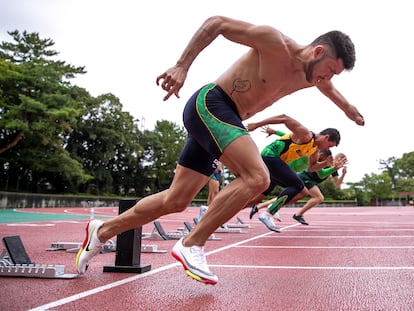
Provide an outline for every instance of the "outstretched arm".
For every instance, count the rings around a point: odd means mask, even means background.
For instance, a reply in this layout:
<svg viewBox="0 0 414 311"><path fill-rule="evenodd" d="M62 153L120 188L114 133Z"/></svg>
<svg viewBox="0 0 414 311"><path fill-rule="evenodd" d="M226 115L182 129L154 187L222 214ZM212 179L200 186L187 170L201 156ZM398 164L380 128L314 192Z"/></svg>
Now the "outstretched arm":
<svg viewBox="0 0 414 311"><path fill-rule="evenodd" d="M261 127L261 131L268 134L268 136L275 135L280 136L280 137L285 135L287 134L279 130L275 130L271 128L267 125Z"/></svg>
<svg viewBox="0 0 414 311"><path fill-rule="evenodd" d="M248 131L252 131L260 127L270 124L284 124L292 133L296 137L292 137L296 143L300 143L309 141L312 137L312 132L296 120L284 114L276 116L274 116L263 120L258 122L254 122L247 124Z"/></svg>
<svg viewBox="0 0 414 311"><path fill-rule="evenodd" d="M267 26L257 26L243 21L237 20L222 16L214 16L207 19L201 26L193 36L180 57L176 65L172 67L162 74L157 77L156 81L157 85L162 81L161 86L167 93L163 100L165 101L173 94L179 98L178 94L185 81L188 71L191 65L200 52L210 44L220 35L231 41L248 46L253 48L257 48L261 46L268 46L271 44L278 45L282 40L282 36L279 31Z"/></svg>
<svg viewBox="0 0 414 311"><path fill-rule="evenodd" d="M343 182L344 177L345 177L347 170L346 166L344 166L342 170L342 172L341 176L335 176L333 179L333 181L336 187L339 188L340 188L340 187Z"/></svg>
<svg viewBox="0 0 414 311"><path fill-rule="evenodd" d="M363 126L365 123L364 118L359 112L357 108L349 103L343 95L335 88L330 80L323 80L317 84L317 88L326 96L330 99L346 114L348 118L355 122L359 125Z"/></svg>
<svg viewBox="0 0 414 311"><path fill-rule="evenodd" d="M347 168L345 165L348 163L346 157L342 157L344 158L336 159L335 160L335 164L334 166L337 171L342 168L342 174L339 176L335 176L333 179L333 181L336 187L339 189L347 172Z"/></svg>
<svg viewBox="0 0 414 311"><path fill-rule="evenodd" d="M324 161L319 161L319 152L317 151L309 157L308 169L312 172L316 172L321 170L326 167L331 166L334 164L334 159L332 156L328 156Z"/></svg>
<svg viewBox="0 0 414 311"><path fill-rule="evenodd" d="M200 52L212 42L220 33L220 27L221 21L217 17L213 17L206 20L193 36L177 62L176 65L170 68L165 72L157 77L156 82L158 86L161 79L162 81L161 86L163 90L167 91L167 95L162 99L165 101L173 94L179 99L179 92L184 83L189 69L191 65Z"/></svg>

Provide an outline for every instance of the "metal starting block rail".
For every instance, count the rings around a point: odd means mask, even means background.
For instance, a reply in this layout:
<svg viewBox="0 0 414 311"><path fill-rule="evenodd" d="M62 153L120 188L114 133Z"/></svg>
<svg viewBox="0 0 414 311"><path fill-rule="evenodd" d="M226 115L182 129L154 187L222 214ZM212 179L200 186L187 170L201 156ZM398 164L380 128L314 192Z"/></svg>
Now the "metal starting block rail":
<svg viewBox="0 0 414 311"><path fill-rule="evenodd" d="M53 251L64 250L67 252L73 253L77 253L80 249L82 245L82 243L78 242L53 242L55 243L51 243L51 247L46 249L48 251ZM105 244L101 250L100 253L104 253L112 251L112 247L113 242L111 240L110 242Z"/></svg>
<svg viewBox="0 0 414 311"><path fill-rule="evenodd" d="M153 224L154 224L154 228L152 232L150 233L143 233L142 235L142 239L151 240L178 240L184 236L188 233L188 230L184 229L180 229L176 231L168 231L170 232L165 231L163 227L159 221L154 221Z"/></svg>
<svg viewBox="0 0 414 311"><path fill-rule="evenodd" d="M221 238L217 237L213 234L211 234L208 239L209 240L217 240L215 241L223 240ZM186 221L184 223L185 226L189 233L192 229L192 227L190 223Z"/></svg>
<svg viewBox="0 0 414 311"><path fill-rule="evenodd" d="M150 233L146 233L142 234L142 239L155 240L178 240L180 239L186 235L192 230L192 225L188 222L184 222L184 228L179 228L175 231L165 231L165 230L159 221L154 221L154 228L152 232ZM208 240L221 240L221 238L215 237L213 233L212 235L209 236Z"/></svg>
<svg viewBox="0 0 414 311"><path fill-rule="evenodd" d="M51 243L51 247L45 250L50 251L52 251L65 250L66 252L77 253L81 247L82 243L76 242L53 242L55 243ZM159 250L157 245L152 244L149 244L145 245L141 245L141 252L144 253L165 253L168 251L164 250ZM116 250L116 243L111 240L109 240L103 247L101 251L101 253L115 252Z"/></svg>
<svg viewBox="0 0 414 311"><path fill-rule="evenodd" d="M231 227L231 224L230 227L228 223L227 223L222 226L216 229L215 232L216 233L246 233L245 231L241 231L243 230L239 227ZM198 220L199 219L195 218L193 220L196 225L198 224Z"/></svg>
<svg viewBox="0 0 414 311"><path fill-rule="evenodd" d="M78 252L81 246L81 243L75 242L53 242L55 243L51 243L51 247L46 249L48 251L66 250L68 252Z"/></svg>
<svg viewBox="0 0 414 311"><path fill-rule="evenodd" d="M238 216L237 219L236 223L226 223L227 228L250 228L252 227L248 224L245 224Z"/></svg>
<svg viewBox="0 0 414 311"><path fill-rule="evenodd" d="M244 231L240 228L234 228L228 227L226 224L221 227L217 228L215 231L215 233L247 233Z"/></svg>
<svg viewBox="0 0 414 311"><path fill-rule="evenodd" d="M65 265L53 265L23 264L18 264L14 265L12 264L10 265L0 266L0 276L17 277L28 277L35 278L33 277L42 278L56 278L71 279L76 278L79 274L65 274L64 269L65 271Z"/></svg>

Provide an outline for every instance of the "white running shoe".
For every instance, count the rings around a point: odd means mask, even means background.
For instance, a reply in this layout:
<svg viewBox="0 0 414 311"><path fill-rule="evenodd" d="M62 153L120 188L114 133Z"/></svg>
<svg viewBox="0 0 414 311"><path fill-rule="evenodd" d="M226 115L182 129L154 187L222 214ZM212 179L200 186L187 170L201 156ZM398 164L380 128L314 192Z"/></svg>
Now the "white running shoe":
<svg viewBox="0 0 414 311"><path fill-rule="evenodd" d="M204 247L196 246L186 247L182 245L183 238L181 238L174 246L171 253L173 257L181 263L187 275L200 282L207 284L215 285L218 281L218 277L211 273L207 264L204 252Z"/></svg>
<svg viewBox="0 0 414 311"><path fill-rule="evenodd" d="M276 226L273 219L273 215L266 211L264 211L259 214L258 218L269 230L280 233L280 229L277 227Z"/></svg>
<svg viewBox="0 0 414 311"><path fill-rule="evenodd" d="M273 218L277 221L282 222L282 219L279 213L280 212L276 212L273 216ZM269 207L270 208L272 204L269 204L267 207L269 211Z"/></svg>
<svg viewBox="0 0 414 311"><path fill-rule="evenodd" d="M282 222L282 219L279 213L277 211L273 216L274 219L279 222Z"/></svg>
<svg viewBox="0 0 414 311"><path fill-rule="evenodd" d="M103 225L103 221L94 219L89 221L86 227L86 236L82 246L78 253L76 257L76 267L79 274L83 274L87 269L90 261L94 256L100 252L104 244L100 242L97 236L98 229Z"/></svg>
<svg viewBox="0 0 414 311"><path fill-rule="evenodd" d="M200 222L201 219L207 211L208 210L208 206L204 205L201 205L200 208L199 216L197 218L197 223Z"/></svg>

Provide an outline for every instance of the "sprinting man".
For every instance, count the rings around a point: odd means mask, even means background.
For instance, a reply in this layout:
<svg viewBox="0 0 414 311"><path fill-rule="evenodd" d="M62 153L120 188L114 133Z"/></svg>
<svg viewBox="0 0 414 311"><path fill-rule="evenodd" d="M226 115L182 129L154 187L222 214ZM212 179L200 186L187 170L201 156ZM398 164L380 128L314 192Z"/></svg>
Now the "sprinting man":
<svg viewBox="0 0 414 311"><path fill-rule="evenodd" d="M209 181L208 182L208 196L207 200L206 205L201 205L200 208L200 212L198 217L197 218L197 223L199 222L204 215L208 209L208 207L218 193L220 189L220 187L222 176L222 171L223 169L222 164L219 160L215 159L213 163L214 172L213 173L210 177Z"/></svg>
<svg viewBox="0 0 414 311"><path fill-rule="evenodd" d="M214 163L214 171L212 175L210 177L208 184L208 191L209 189L207 201L207 206L209 206L215 197L219 193L222 176L222 171L223 169L222 164L219 160L215 159L213 163Z"/></svg>
<svg viewBox="0 0 414 311"><path fill-rule="evenodd" d="M332 177L334 185L339 189L347 172L346 163L347 165L347 158L343 153L339 153L333 158L330 150L319 150L319 162L331 163L333 159L332 165L330 165L317 172L311 172L308 168L297 173L298 177L302 180L309 194L312 198L306 202L300 211L293 215L293 219L307 226L308 224L303 217L304 213L315 206L323 202L324 197L317 185L328 179L331 175ZM275 198L253 205L250 214L250 218L260 210L264 208L269 207L277 200L277 196ZM299 199L288 201L288 203L294 203ZM338 170L342 168L342 174L339 176ZM280 220L280 215L277 215L276 219Z"/></svg>
<svg viewBox="0 0 414 311"><path fill-rule="evenodd" d="M302 224L306 225L310 224L302 217L306 212L324 201L324 196L317 185L331 177L332 177L334 185L339 189L344 179L347 172L347 157L342 153L338 153L334 158L334 165L325 168L317 172L312 172L307 169L297 174L304 183L311 197L305 204L297 213L293 215L293 218ZM331 152L328 150L320 150L320 161L324 161L327 157L331 156ZM339 175L338 170L342 168L341 176Z"/></svg>
<svg viewBox="0 0 414 311"><path fill-rule="evenodd" d="M181 212L189 206L193 199L207 182L214 170L211 165L214 159L219 159L237 178L221 189L198 225L187 235L176 243L171 253L183 266L187 274L198 281L215 285L219 278L210 271L204 252L204 246L210 235L245 207L250 200L267 189L270 181L269 174L257 148L242 122L275 103L280 99L302 89L315 87L335 104L356 124L364 126L364 117L334 86L330 79L346 70L352 70L355 63L355 51L353 42L347 35L339 31L331 31L320 36L308 45L299 44L273 27L257 25L223 16L214 16L207 19L195 33L174 66L170 68L156 78L156 82L166 93L164 101L174 95L178 97L192 63L201 52L219 36L247 47L247 52L229 66L215 81L205 84L190 97L183 111L183 121L188 133L188 138L180 156L173 181L168 189L143 198L132 208L112 219L105 221L93 220L87 225L85 241L76 258L76 266L79 273L84 273L92 257L98 253L104 242L116 235L151 222L166 214Z"/></svg>
<svg viewBox="0 0 414 311"><path fill-rule="evenodd" d="M316 135L296 120L285 115L280 115L257 122L248 124L248 130L252 131L264 125L271 124L284 124L292 133L286 134L277 139L265 147L261 153L264 162L269 170L270 176L270 185L264 192L252 200L253 203L261 202L265 196L270 195L277 185L285 188L269 206L266 211L262 211L259 215L259 219L270 231L280 232L279 228L275 225L273 216L277 214L281 207L290 202L299 200L309 194L302 181L288 164L302 158L306 159L310 171L317 171L327 166L327 162L319 162L319 150L328 149L338 145L341 137L339 131L333 128L327 128ZM249 218L258 211L254 204Z"/></svg>

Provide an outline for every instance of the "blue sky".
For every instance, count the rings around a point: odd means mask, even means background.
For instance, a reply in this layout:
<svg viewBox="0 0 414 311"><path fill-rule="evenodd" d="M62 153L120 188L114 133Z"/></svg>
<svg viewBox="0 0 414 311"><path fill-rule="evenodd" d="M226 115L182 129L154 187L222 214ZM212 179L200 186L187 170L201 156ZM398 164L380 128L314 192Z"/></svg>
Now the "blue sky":
<svg viewBox="0 0 414 311"><path fill-rule="evenodd" d="M410 55L413 50L412 30L414 26L409 1L360 1L350 0L345 2L329 1L278 1L258 0L254 1L214 0L197 4L186 0L168 1L162 0L156 1L58 0L0 0L0 41L10 41L7 31L13 30L38 32L42 38L49 38L53 40L60 59L76 66L86 66L87 73L76 78L73 83L85 88L94 96L109 92L119 97L125 109L136 118L143 120L142 126L151 130L156 120L166 119L182 125L181 113L187 99L199 86L212 81L247 49L220 37L202 52L193 64L180 94L180 99L172 98L163 103L164 92L155 83L156 77L170 67L174 65L192 35L205 19L212 15L225 15L257 24L268 24L278 29L301 44L307 44L322 33L337 29L347 33L356 45L357 61L354 69L333 78L333 82L340 91L365 117L366 125L361 128L351 121L332 103L315 89L302 90L282 99L271 107L251 118L252 121L283 113L294 117L310 129L317 132L327 127L337 127L342 135L342 142L332 153L344 152L349 158L348 172L345 182L358 182L365 174L380 173L378 159L399 158L405 153L414 151L414 145L411 135L413 127L412 96L411 88L414 65ZM251 134L260 149L270 142L259 130Z"/></svg>

